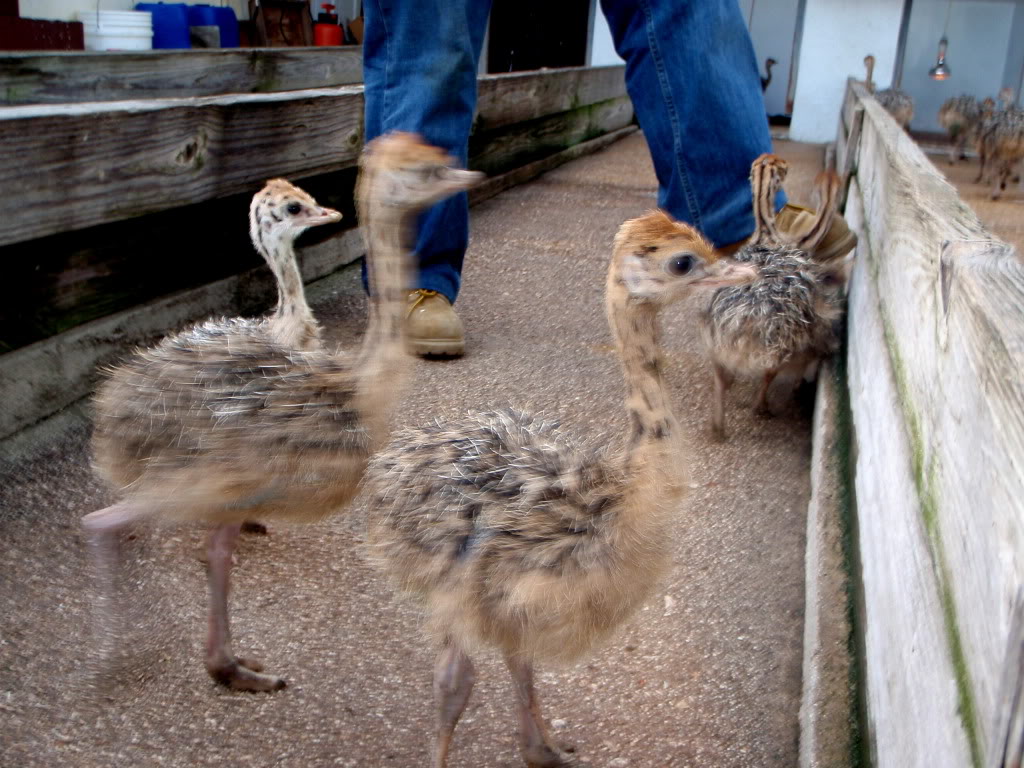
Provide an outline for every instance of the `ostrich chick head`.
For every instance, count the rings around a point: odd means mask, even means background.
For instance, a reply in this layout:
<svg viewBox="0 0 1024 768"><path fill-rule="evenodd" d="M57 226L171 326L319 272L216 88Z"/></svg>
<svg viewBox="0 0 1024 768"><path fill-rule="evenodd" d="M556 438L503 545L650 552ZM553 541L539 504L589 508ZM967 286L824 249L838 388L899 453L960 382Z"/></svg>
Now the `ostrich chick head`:
<svg viewBox="0 0 1024 768"><path fill-rule="evenodd" d="M367 144L361 157L362 175L359 193L361 204L373 200L390 207L408 210L420 210L457 192L471 188L485 178L483 173L456 168L456 160L441 149L427 144L417 133L393 132L375 139Z"/></svg>
<svg viewBox="0 0 1024 768"><path fill-rule="evenodd" d="M269 180L262 190L255 195L250 206L250 235L255 247L266 258L269 251L274 252L273 245L280 243L291 244L302 232L311 227L337 222L343 217L337 210L321 206L307 193L282 178Z"/></svg>
<svg viewBox="0 0 1024 768"><path fill-rule="evenodd" d="M614 258L617 269L612 285L623 285L631 301L666 305L683 298L691 289L745 283L754 280L758 274L754 268L719 256L709 241L692 227L674 220L661 210L655 210L643 216L624 222L615 238Z"/></svg>

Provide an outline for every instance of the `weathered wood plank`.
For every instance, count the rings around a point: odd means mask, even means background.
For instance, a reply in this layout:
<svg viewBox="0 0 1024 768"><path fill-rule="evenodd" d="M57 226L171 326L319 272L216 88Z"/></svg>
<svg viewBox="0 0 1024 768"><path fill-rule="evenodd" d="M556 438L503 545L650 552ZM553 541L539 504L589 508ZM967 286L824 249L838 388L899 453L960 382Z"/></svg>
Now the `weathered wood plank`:
<svg viewBox="0 0 1024 768"><path fill-rule="evenodd" d="M956 685L956 716L934 724L935 728L962 730L970 749L969 763L980 768L994 747L997 698L1009 621L1008 609L1024 578L1024 388L1020 374L1024 364L1024 270L1009 247L993 239L922 152L873 99L863 96L864 120L857 174L866 275L876 289L883 348L893 370L899 405L898 423L910 445L902 470L913 484L924 541L892 554L891 589L907 580L910 563L928 561L941 600L937 610ZM877 712L877 718L899 717L911 741L913 729L930 730L899 707ZM881 418L867 403L864 419ZM916 687L921 681L908 676L904 685ZM907 765L888 756L880 762ZM854 321L851 336L863 332ZM905 655L889 663L904 664ZM888 651L898 657L898 645ZM862 515L868 505L859 501ZM903 621L898 612L890 620Z"/></svg>
<svg viewBox="0 0 1024 768"><path fill-rule="evenodd" d="M0 182L19 203L20 216L0 217L0 246L87 227L242 192L276 174L294 177L318 175L354 165L362 140L362 89L358 86L270 94L240 94L215 97L0 108ZM622 76L620 68L545 71L531 76L546 83L544 99L499 99L506 82L516 93L527 80L517 75L487 76L481 86L491 94L481 101L481 125L507 126L513 117L524 122L548 117L568 99L576 111L590 108L588 99L607 95L611 82ZM611 130L620 126L609 112L624 116L624 86L620 81L618 97L601 101L577 140L588 139L602 122ZM527 149L525 133L521 145L486 146L486 139L474 138L477 154L498 155ZM544 131L534 130L533 140L544 142Z"/></svg>
<svg viewBox="0 0 1024 768"><path fill-rule="evenodd" d="M243 193L127 220L0 247L0 261L8 264L8 280L0 285L0 354L126 307L222 278L254 263L244 231L250 188ZM626 98L476 135L473 148L483 153L483 162L472 156L469 163L499 177L487 183L487 188L505 187L542 172L532 166L536 162L548 168L558 164L560 152L586 141L589 136L613 134L631 120L632 110ZM321 201L353 215L351 203L354 168L301 181ZM153 264L174 264L161 275ZM504 173L529 165L509 178Z"/></svg>
<svg viewBox="0 0 1024 768"><path fill-rule="evenodd" d="M188 98L230 93L261 93L331 87L362 83L362 52L358 45L338 48L270 48L104 52L6 53L0 55L0 105L76 103L156 98Z"/></svg>
<svg viewBox="0 0 1024 768"><path fill-rule="evenodd" d="M630 124L633 118L633 107L628 95L539 119L516 124L510 129L475 134L470 140L470 167L490 174L499 173L612 131L616 131Z"/></svg>
<svg viewBox="0 0 1024 768"><path fill-rule="evenodd" d="M6 279L0 282L0 354L111 313L251 269L261 261L249 243L247 216L253 188L244 193L194 205L0 248L0 263L6 264ZM355 168L339 172L301 180L302 186L324 204L340 210L344 216L341 227L316 228L303 236L302 243L314 242L356 222L352 199Z"/></svg>
<svg viewBox="0 0 1024 768"><path fill-rule="evenodd" d="M283 94L238 95L198 99L120 102L97 105L7 107L0 122L0 182L19 203L20 215L0 218L0 245L150 213L249 190L255 184L275 175L307 176L341 169L355 163L362 141L362 89L345 87Z"/></svg>
<svg viewBox="0 0 1024 768"><path fill-rule="evenodd" d="M248 242L244 213L246 194L233 199L140 219L138 229L107 262L133 266L135 277L148 283L124 295L131 306L88 305L112 313L0 356L0 440L80 399L90 391L96 366L112 361L135 345L151 343L168 331L212 314L259 314L272 302L273 287L267 269L251 267L259 261ZM304 279L309 282L360 256L364 252L360 235L353 229L319 241L309 242L320 233L316 229L303 238L309 243L299 248ZM561 163L600 148L636 128L629 127L577 145L487 181L471 199L473 204L514 184L521 183ZM168 286L158 269L211 261L218 270L223 264L239 273L213 280L209 271L192 276L203 281L166 296ZM351 209L350 202L336 200L350 194L352 170L301 182L321 201L340 209ZM196 231L218 226L228 230L220 241L194 244L197 254L184 253L178 260L164 252L179 243L183 249ZM0 284L0 327L16 324L18 318L2 314L16 304L13 300L22 286L11 280ZM141 239L149 222L164 217L168 221L151 226L152 237L168 241L146 248ZM81 276L73 263L59 276L72 282ZM115 234L133 228L131 221L109 226ZM162 284L165 290L156 298L146 291ZM0 261L13 253L11 246L0 251ZM221 242L222 253L210 251L215 242ZM75 263L80 254L70 251L68 258ZM177 239L171 229L176 226L183 231ZM118 281L117 274L106 274L106 279ZM190 211L196 214L191 224L187 221ZM105 285L96 285L96 291L103 294ZM27 259L31 247L23 246ZM101 280L99 267L94 279Z"/></svg>
<svg viewBox="0 0 1024 768"><path fill-rule="evenodd" d="M510 188L526 182L575 158L597 151L639 129L634 126L628 126L610 132L596 138L585 141L561 151L499 175L490 177L469 192L470 204L477 204Z"/></svg>
<svg viewBox="0 0 1024 768"><path fill-rule="evenodd" d="M970 765L970 748L963 728L958 726L958 701L953 664L946 643L941 596L931 560L919 500L910 468L914 448L905 430L897 383L900 373L889 358L884 324L879 309L881 299L871 276L873 244L862 241L852 277L849 301L849 386L855 434L855 480L862 583L865 607L864 623L865 641L864 675L868 713L867 732L877 764L905 768L963 768ZM855 229L863 232L869 212L860 209L862 191L856 178L845 215Z"/></svg>
<svg viewBox="0 0 1024 768"><path fill-rule="evenodd" d="M607 101L625 95L624 67L620 66L570 68L484 76L478 79L478 116L474 124L474 132L487 132L506 125L534 119L540 116L570 111L583 106Z"/></svg>

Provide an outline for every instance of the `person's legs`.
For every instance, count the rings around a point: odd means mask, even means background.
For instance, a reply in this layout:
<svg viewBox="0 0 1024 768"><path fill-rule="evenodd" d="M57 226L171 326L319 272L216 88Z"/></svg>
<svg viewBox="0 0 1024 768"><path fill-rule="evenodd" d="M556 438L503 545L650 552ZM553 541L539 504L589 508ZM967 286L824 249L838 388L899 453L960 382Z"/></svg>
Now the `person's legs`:
<svg viewBox="0 0 1024 768"><path fill-rule="evenodd" d="M416 131L430 143L447 150L465 165L468 152L468 139L475 109L477 68L491 0L368 0L364 5L365 22L364 63L366 141L391 130ZM425 212L421 217L416 248L420 267L416 287L436 291L454 302L459 289L463 258L468 242L468 206L466 193L460 193Z"/></svg>
<svg viewBox="0 0 1024 768"><path fill-rule="evenodd" d="M626 60L626 85L648 144L659 182L659 205L672 215L697 227L719 247L748 237L754 229L749 175L751 163L757 156L772 149L753 46L736 0L601 0L618 52ZM779 195L778 208L785 203L784 193Z"/></svg>

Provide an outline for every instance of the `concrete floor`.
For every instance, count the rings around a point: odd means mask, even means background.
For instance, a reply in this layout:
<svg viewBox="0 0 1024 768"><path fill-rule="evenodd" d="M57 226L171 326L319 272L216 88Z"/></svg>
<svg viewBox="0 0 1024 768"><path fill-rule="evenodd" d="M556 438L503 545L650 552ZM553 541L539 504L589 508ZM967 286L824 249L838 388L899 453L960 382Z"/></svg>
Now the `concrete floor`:
<svg viewBox="0 0 1024 768"><path fill-rule="evenodd" d="M139 530L124 546L124 599L131 618L119 665L100 670L91 662L89 569L76 521L111 500L90 473L84 424L0 479L0 766L277 766L292 768L339 766L427 766L432 735L431 682L433 651L421 637L416 607L398 602L359 554L361 500L350 513L317 526L273 529L269 537L247 537L238 551L232 607L236 649L288 677L289 688L272 696L231 693L210 682L200 662L206 597L199 530ZM713 384L696 341L696 299L666 315L664 338L668 375L680 417L691 433L693 490L675 525L675 567L655 598L597 655L572 667L543 669L538 682L545 712L559 735L591 766L789 767L796 763L801 666L805 518L810 450L808 415L776 393L778 416L770 421L752 417L753 381L734 386L728 414L732 438L723 445L709 441L707 422ZM624 430L622 384L603 316L603 277L617 225L655 205L655 180L642 138L634 135L597 154L576 161L473 208L473 235L459 308L468 328L468 355L457 362L421 362L395 422L417 423L507 401L560 416L565 427L615 438ZM509 686L502 666L489 655L479 658L477 687L456 736L451 766L519 766ZM358 338L366 309L351 268L313 285L310 299L334 339L348 345ZM821 150L780 142L779 151L794 163L789 186L796 200L821 159Z"/></svg>

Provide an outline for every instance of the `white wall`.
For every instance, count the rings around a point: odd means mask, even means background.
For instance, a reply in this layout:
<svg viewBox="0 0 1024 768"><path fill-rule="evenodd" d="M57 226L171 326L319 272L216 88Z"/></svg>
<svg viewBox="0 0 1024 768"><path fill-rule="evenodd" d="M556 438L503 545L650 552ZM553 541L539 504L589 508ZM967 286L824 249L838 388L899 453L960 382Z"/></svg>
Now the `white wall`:
<svg viewBox="0 0 1024 768"><path fill-rule="evenodd" d="M766 111L770 115L785 114L789 75L791 69L794 37L796 31L798 0L744 0L741 5L751 36L761 74L765 75L764 62L769 56L778 62L773 69L772 79L764 95Z"/></svg>
<svg viewBox="0 0 1024 768"><path fill-rule="evenodd" d="M847 76L864 77L863 57L871 52L876 59L874 80L879 87L889 86L893 70L903 3L893 0L807 0L792 123L789 135L795 140L810 142L827 142L834 139Z"/></svg>
<svg viewBox="0 0 1024 768"><path fill-rule="evenodd" d="M946 0L914 0L909 26L901 87L911 95L915 102L915 115L910 126L912 130L942 132L936 114L945 99L964 93L978 97L995 96L1003 83L1014 20L1015 3L1004 0L961 0L950 5ZM928 75L928 70L935 65L938 42L943 32L948 7L949 13L947 60L953 75L946 81L934 81Z"/></svg>
<svg viewBox="0 0 1024 768"><path fill-rule="evenodd" d="M607 21L596 0L594 0L592 8L593 20L593 28L587 64L593 66L618 65L624 62L616 53Z"/></svg>

